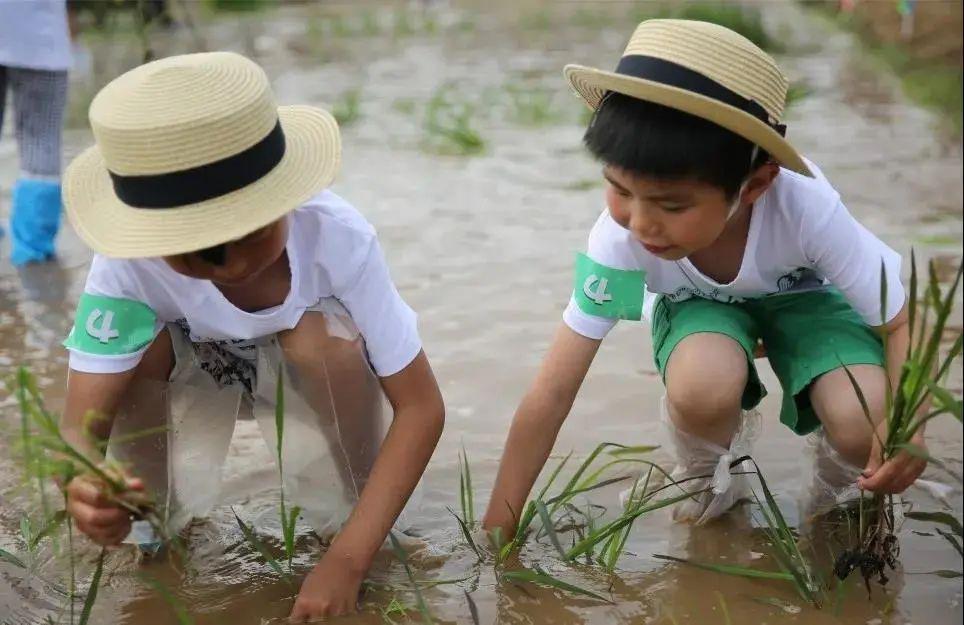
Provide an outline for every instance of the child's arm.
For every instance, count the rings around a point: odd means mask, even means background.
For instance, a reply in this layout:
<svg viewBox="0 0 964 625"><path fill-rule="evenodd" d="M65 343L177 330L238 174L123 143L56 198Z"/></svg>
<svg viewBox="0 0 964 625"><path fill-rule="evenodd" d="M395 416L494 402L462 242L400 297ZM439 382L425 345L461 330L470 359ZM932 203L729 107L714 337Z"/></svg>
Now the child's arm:
<svg viewBox="0 0 964 625"><path fill-rule="evenodd" d="M444 423L444 404L433 373L424 352L420 352L412 363L397 373L381 379L382 385L394 410L394 418L372 469L368 480L350 517L322 559L304 581L291 615L292 620L344 614L355 609L361 583L375 555L417 484L438 442Z"/></svg>
<svg viewBox="0 0 964 625"><path fill-rule="evenodd" d="M95 462L103 461L103 455L95 442L108 440L119 401L134 376L134 369L126 372L105 374L86 373L70 370L68 375L66 403L60 426L62 434L68 442ZM108 500L101 484L87 476L79 476L66 484L67 510L80 530L98 544L106 546L119 544L130 531L130 516L127 511ZM134 490L143 490L143 484L137 479L128 481L128 486ZM86 415L92 412L98 415L97 419L86 420Z"/></svg>
<svg viewBox="0 0 964 625"><path fill-rule="evenodd" d="M882 450L879 441L886 440L888 425L886 419L877 427L876 435L873 439L871 453L862 477L858 479L858 486L863 489L881 493L900 493L907 489L920 475L926 467L926 461L905 451L900 452L886 462L882 462ZM885 356L887 373L892 388L897 390L910 341L910 327L906 303L899 313L888 323L877 330L886 335L887 352ZM920 427L916 432L911 442L921 448L925 448L924 428ZM923 407L925 411L928 406L926 402Z"/></svg>
<svg viewBox="0 0 964 625"><path fill-rule="evenodd" d="M555 442L558 433L571 408L580 387L602 341L584 337L562 324L558 331L537 375L515 414L500 464L496 481L482 526L490 531L501 527L502 536L507 539L512 536L527 497Z"/></svg>

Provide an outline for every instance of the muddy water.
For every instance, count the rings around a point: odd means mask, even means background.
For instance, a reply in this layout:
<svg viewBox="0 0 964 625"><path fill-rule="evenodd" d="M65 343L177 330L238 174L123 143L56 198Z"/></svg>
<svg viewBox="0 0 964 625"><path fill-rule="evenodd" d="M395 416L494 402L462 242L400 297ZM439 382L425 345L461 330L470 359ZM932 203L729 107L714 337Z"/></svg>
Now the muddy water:
<svg viewBox="0 0 964 625"><path fill-rule="evenodd" d="M650 554L665 553L707 561L750 563L767 549L744 512L699 530L675 525L660 511L638 522L615 577L582 565L562 566L548 545L530 544L521 555L523 565L539 564L563 579L612 595L614 604L603 604L529 586L524 589L498 583L490 566L477 566L444 506L458 506L457 451L463 444L470 455L481 516L514 407L532 376L568 298L571 260L603 205L598 167L579 148L583 120L579 105L565 90L559 71L567 61L612 66L634 24L630 3L489 2L432 5L428 13L399 14L396 5L334 3L334 18L321 7L284 8L249 17L209 19L198 29L152 35L158 54L220 47L250 54L267 68L281 103L330 103L357 89L360 116L344 128L344 167L334 189L351 200L377 226L399 288L419 314L425 344L449 406L446 432L425 478L425 496L417 527L430 546L412 559L419 578L469 580L425 592L438 621L472 622L463 590L471 592L483 623L725 623L720 595L733 623L803 624L958 623L961 607L962 581L926 574L939 569L961 570L961 559L928 523L907 522L901 533L903 570L871 599L855 584L837 613L806 607L786 585L735 579L658 562ZM930 114L907 103L895 82L855 48L854 41L788 3L772 3L766 13L767 28L787 44L780 63L811 92L790 110L790 137L833 179L855 216L905 255L912 245L926 256L959 259L962 234L961 147ZM296 590L279 581L244 542L225 507L191 527L191 575L185 577L163 562L145 562L139 569L173 587L198 624L261 623L286 615ZM90 256L72 233L66 231L59 264L18 272L0 263L0 367L31 366L55 408L62 400L66 356L58 345L68 326ZM624 324L604 344L553 453L584 455L602 440L643 444L659 441L656 406L660 393L645 326ZM65 138L69 157L92 140L78 122L89 94L140 57L136 38L89 36L74 84L71 128ZM155 624L175 622L167 606L136 580L130 553L112 554L93 622ZM755 455L792 519L805 472L804 444L776 422L780 393L772 392L762 406L766 424ZM269 537L279 535L269 454L251 421L237 427L229 474L255 486L239 507ZM0 623L37 623L61 605L62 566L48 561L31 577L0 563ZM450 101L472 107L471 125L486 142L482 154L461 157L423 131L427 105L443 86ZM382 588L367 594L362 613L338 622L383 623L381 611L405 584L401 568L386 553L371 572ZM13 548L23 500L10 490L17 480L6 446L0 448L0 546ZM961 471L961 428L944 423L929 431L932 453ZM507 94L516 89L537 90L549 99L547 122L536 126ZM1 210L6 214L16 166L15 149L8 130L0 146ZM917 509L963 512L959 490L943 503L915 486L907 497ZM310 567L316 545L300 527L298 565ZM0 424L15 424L13 399L3 391ZM594 495L593 503L614 507L616 491ZM775 392L779 386L764 365L764 382ZM959 369L951 384L960 393Z"/></svg>

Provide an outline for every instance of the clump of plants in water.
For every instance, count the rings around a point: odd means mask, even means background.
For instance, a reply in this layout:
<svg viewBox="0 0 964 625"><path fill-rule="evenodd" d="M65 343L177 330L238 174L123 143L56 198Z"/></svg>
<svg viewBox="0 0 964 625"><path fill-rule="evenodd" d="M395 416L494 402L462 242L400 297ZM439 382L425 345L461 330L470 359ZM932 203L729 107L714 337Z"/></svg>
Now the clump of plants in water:
<svg viewBox="0 0 964 625"><path fill-rule="evenodd" d="M426 106L423 124L426 144L429 148L442 154L471 155L483 152L487 144L474 125L476 108L471 102L454 98L456 91L453 86L443 86L437 90Z"/></svg>
<svg viewBox="0 0 964 625"><path fill-rule="evenodd" d="M38 502L43 519L37 525L26 516L21 520L21 535L27 554L27 563L16 554L0 549L0 559L28 570L35 564L35 556L43 540L48 539L60 552L61 528L66 527L67 588L65 593L66 603L61 612L66 615L70 624L87 625L98 594L107 550L101 547L79 616L76 612L77 584L77 567L72 519L66 512L66 492L58 493L62 507L54 510L50 481L64 486L72 479L89 479L101 485L110 499L137 519L147 521L155 533L177 553L181 550L179 539L168 532L164 512L151 500L139 492L130 490L124 479L123 467L106 462L97 464L62 434L58 418L46 409L34 378L25 368L20 368L7 384L14 391L20 410L19 460L24 472L25 486ZM154 428L124 438L129 439L157 434L166 428ZM168 591L160 595L178 612L179 603ZM91 446L105 451L106 443L91 439ZM85 432L87 427L98 416L90 414L85 420Z"/></svg>
<svg viewBox="0 0 964 625"><path fill-rule="evenodd" d="M553 97L553 92L547 89L510 83L505 86L504 91L508 100L510 118L516 123L521 125L535 127L543 126L555 123L561 120L562 114L556 107Z"/></svg>
<svg viewBox="0 0 964 625"><path fill-rule="evenodd" d="M361 91L358 89L351 89L341 94L332 106L331 112L340 126L345 127L355 123L361 116Z"/></svg>
<svg viewBox="0 0 964 625"><path fill-rule="evenodd" d="M944 466L912 442L915 436L929 421L948 413L962 422L962 402L942 386L954 360L962 353L962 334L960 329L947 352L943 352L942 345L949 329L948 322L955 306L955 296L961 281L964 265L960 265L947 291L942 294L934 262L928 263L927 283L919 294L916 258L912 252L911 259L912 268L908 306L908 320L912 335L896 389L888 388L885 417L886 435L882 440L878 435L862 392L854 377L848 374L865 414L877 437L882 463L903 452L938 465ZM886 569L896 569L900 546L896 534L895 508L898 504L894 496L876 494L868 501L860 500L860 544L854 548L845 550L835 561L834 571L838 578L845 579L854 571L859 571L869 591L873 577L883 586L888 580ZM881 311L885 311L887 297L885 276L882 269L881 292ZM954 475L959 483L962 477Z"/></svg>

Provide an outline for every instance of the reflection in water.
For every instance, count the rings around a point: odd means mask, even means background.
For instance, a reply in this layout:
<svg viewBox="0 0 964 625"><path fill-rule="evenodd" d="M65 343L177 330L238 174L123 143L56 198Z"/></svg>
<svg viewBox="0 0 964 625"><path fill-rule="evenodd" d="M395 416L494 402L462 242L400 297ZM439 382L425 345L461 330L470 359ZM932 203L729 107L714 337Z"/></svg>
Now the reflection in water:
<svg viewBox="0 0 964 625"><path fill-rule="evenodd" d="M415 529L429 544L411 558L420 580L471 579L424 592L438 622L471 623L463 588L471 593L483 623L628 623L714 625L724 623L719 592L734 623L860 624L959 622L961 583L918 572L960 568L960 559L929 522L908 521L901 533L905 571L869 601L861 584L849 585L840 613L808 608L786 583L735 578L653 559L654 552L703 561L772 567L767 545L745 509L708 528L673 525L666 510L639 519L615 577L583 564L562 565L546 540L528 545L520 562L614 598L612 605L528 585L499 583L490 564L478 565L445 508L458 502L456 451L466 445L476 486L477 514L485 505L511 415L532 375L569 295L571 261L602 206L598 167L579 148L584 112L559 75L569 61L608 68L621 52L627 35L626 3L543 3L529 0L436 4L402 21L396 3L316 3L205 23L202 34L206 48L244 51L265 66L281 103L347 104L346 91L358 90L357 120L344 126L344 169L335 187L377 225L397 285L419 315L423 338L448 404L448 427L426 476L424 507ZM962 198L960 143L935 134L932 115L908 105L891 81L876 74L846 35L824 30L789 4L768 7L767 23L794 43L780 63L813 93L790 108L790 134L838 187L853 214L906 256L913 243L920 256L960 255ZM282 622L299 587L277 579L244 541L229 509L222 507L188 527L189 561L174 565L159 557L134 567L130 549L112 553L93 622L159 625L173 622L169 606L132 574L143 573L173 589L199 624ZM68 229L60 238L64 260L17 273L0 266L0 369L24 363L34 370L54 410L62 401L66 356L61 347L84 276L82 246ZM607 340L555 448L558 455L573 449L578 460L602 440L641 444L658 442L656 408L661 389L652 368L647 328L625 324ZM237 508L276 553L281 549L272 458L253 421L238 422L227 473L256 491ZM51 560L30 577L0 562L0 621L35 623L62 605L63 564ZM765 431L754 454L791 518L803 444L777 423L778 396L763 405ZM425 149L427 102L438 95L473 112L468 121L487 146L481 155L462 159ZM89 37L90 75L74 77L72 119L84 123L86 104L99 86L138 62L139 44L134 37ZM412 603L404 573L388 552L374 566L361 614L335 622L383 623L380 612L393 598ZM0 546L14 547L22 500L7 495L17 479L4 436L0 438ZM934 424L931 451L960 472L961 430ZM192 50L196 42L190 28L155 34L153 45L159 56ZM305 526L299 526L296 571L307 572L320 548ZM92 142L88 131L76 129L64 136L69 156ZM0 392L1 425L16 425L15 398ZM921 510L943 509L930 495L914 488L907 498ZM0 177L13 180L17 158L7 150L0 152ZM811 533L818 554L833 546L829 532L817 527ZM518 100L508 96L513 89L538 89L547 99ZM594 493L593 502L616 509L616 492ZM949 510L960 519L963 502L955 490ZM587 5L612 19L586 19Z"/></svg>

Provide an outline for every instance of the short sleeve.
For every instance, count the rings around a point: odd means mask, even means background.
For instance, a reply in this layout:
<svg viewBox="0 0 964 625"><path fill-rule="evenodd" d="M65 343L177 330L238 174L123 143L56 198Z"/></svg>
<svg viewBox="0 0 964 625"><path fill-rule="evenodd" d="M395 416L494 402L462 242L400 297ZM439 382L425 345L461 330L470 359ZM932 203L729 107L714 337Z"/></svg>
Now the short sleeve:
<svg viewBox="0 0 964 625"><path fill-rule="evenodd" d="M849 302L868 325L879 326L892 320L904 306L906 297L901 280L901 256L854 219L841 201L837 200L835 207L819 222L801 229L802 247L817 271L841 291ZM887 298L881 311L881 269L885 272Z"/></svg>
<svg viewBox="0 0 964 625"><path fill-rule="evenodd" d="M105 258L98 255L94 257L76 313L73 327L64 344L69 351L69 368L78 372L105 374L125 372L135 368L163 325L157 318L142 296L123 265L125 261Z"/></svg>
<svg viewBox="0 0 964 625"><path fill-rule="evenodd" d="M627 247L628 232L611 219L608 210L604 210L590 232L587 244L586 255L595 262L615 269L634 270L639 268L634 257ZM598 340L602 340L617 323L616 319L589 314L582 310L572 296L563 314L563 321L573 331L587 338Z"/></svg>
<svg viewBox="0 0 964 625"><path fill-rule="evenodd" d="M400 371L413 361L422 348L417 326L417 316L401 297L392 281L384 256L376 238L371 236L367 257L356 277L346 285L344 292L335 294L349 312L365 340L370 360L377 375L385 378Z"/></svg>

